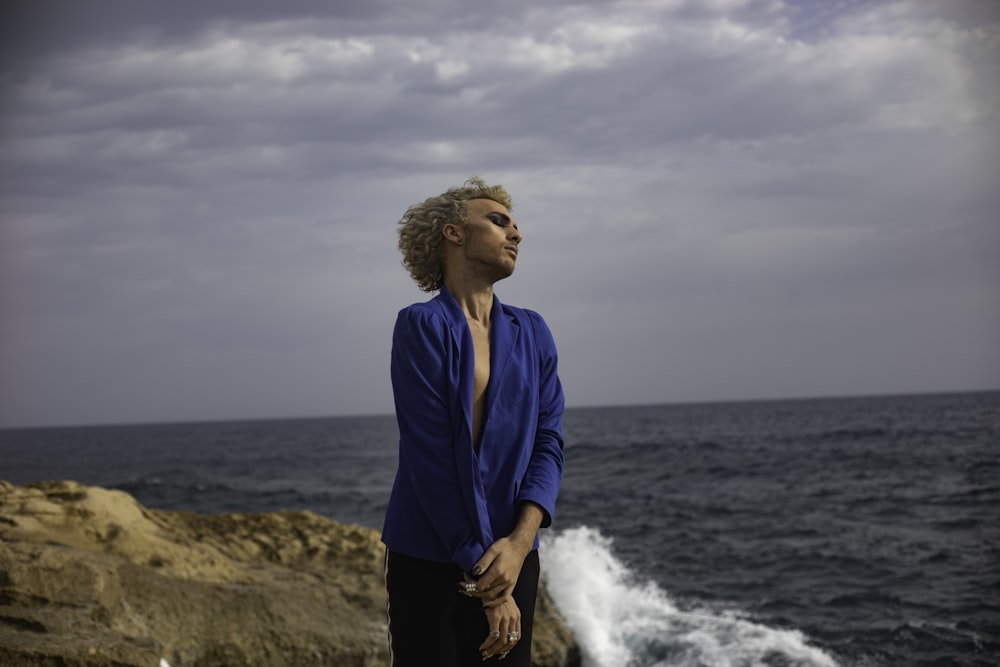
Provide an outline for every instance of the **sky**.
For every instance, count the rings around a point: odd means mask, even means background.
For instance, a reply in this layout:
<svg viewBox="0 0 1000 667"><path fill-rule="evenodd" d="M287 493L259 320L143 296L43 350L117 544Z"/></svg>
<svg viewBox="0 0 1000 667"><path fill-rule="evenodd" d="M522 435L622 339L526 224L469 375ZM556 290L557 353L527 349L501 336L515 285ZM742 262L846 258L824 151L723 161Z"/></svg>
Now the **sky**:
<svg viewBox="0 0 1000 667"><path fill-rule="evenodd" d="M993 0L833 1L749 0L369 1L144 3L100 0L74 2L3 3L0 40L0 427L39 426L392 413L388 365L392 326L399 309L432 296L419 291L400 264L396 224L407 207L476 175L507 186L524 240L515 274L495 287L501 301L540 311L555 335L569 407L1000 389L1000 4Z"/></svg>

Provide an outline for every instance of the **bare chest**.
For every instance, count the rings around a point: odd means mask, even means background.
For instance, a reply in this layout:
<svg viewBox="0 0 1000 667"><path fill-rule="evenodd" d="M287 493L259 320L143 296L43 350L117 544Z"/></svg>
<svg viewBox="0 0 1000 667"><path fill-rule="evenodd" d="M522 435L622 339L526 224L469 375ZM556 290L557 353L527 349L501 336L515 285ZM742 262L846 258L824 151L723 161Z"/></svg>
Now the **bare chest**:
<svg viewBox="0 0 1000 667"><path fill-rule="evenodd" d="M483 425L486 392L490 376L490 341L488 328L473 322L469 322L470 331L474 347L474 366L473 409L472 422L474 447L478 452Z"/></svg>
<svg viewBox="0 0 1000 667"><path fill-rule="evenodd" d="M490 340L488 330L478 326L470 327L473 341L475 358L474 372L473 404L480 409L489 382L490 374Z"/></svg>

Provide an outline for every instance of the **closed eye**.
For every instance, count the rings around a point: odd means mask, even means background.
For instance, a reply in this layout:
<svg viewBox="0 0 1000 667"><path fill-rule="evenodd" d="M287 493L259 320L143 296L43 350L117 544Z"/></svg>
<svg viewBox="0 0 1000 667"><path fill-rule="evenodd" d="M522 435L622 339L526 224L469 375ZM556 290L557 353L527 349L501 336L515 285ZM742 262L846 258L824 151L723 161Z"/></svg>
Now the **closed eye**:
<svg viewBox="0 0 1000 667"><path fill-rule="evenodd" d="M510 225L511 221L510 217L504 214L497 212L488 215L488 217L492 223L498 226L502 227L506 227ZM515 224L515 229L517 229Z"/></svg>

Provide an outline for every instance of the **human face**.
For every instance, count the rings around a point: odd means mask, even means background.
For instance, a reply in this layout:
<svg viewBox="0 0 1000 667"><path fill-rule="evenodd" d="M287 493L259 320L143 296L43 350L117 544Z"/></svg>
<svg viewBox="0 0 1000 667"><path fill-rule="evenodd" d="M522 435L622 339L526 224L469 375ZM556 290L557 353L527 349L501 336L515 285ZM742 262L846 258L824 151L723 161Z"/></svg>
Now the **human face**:
<svg viewBox="0 0 1000 667"><path fill-rule="evenodd" d="M462 229L464 240L465 256L470 265L485 272L490 280L495 281L507 277L513 272L518 254L518 247L523 237L506 207L492 200L486 199L474 199L466 202L466 222Z"/></svg>

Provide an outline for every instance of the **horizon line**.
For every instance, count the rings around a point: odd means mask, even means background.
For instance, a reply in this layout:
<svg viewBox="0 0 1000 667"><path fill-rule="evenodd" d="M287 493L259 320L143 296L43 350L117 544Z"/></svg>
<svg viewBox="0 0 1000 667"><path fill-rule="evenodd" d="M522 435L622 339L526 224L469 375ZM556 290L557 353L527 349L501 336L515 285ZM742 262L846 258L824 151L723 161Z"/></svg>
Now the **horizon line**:
<svg viewBox="0 0 1000 667"><path fill-rule="evenodd" d="M980 389L842 394L732 399L698 399L662 402L618 403L578 405L567 406L565 411L634 408L761 403L889 398L1000 393L1000 388ZM301 421L368 418L390 418L394 416L394 412L360 412L347 414L247 417L222 417L218 418L141 421L124 421L68 423L64 424L0 426L0 432L23 430L107 428L200 425L249 422Z"/></svg>

